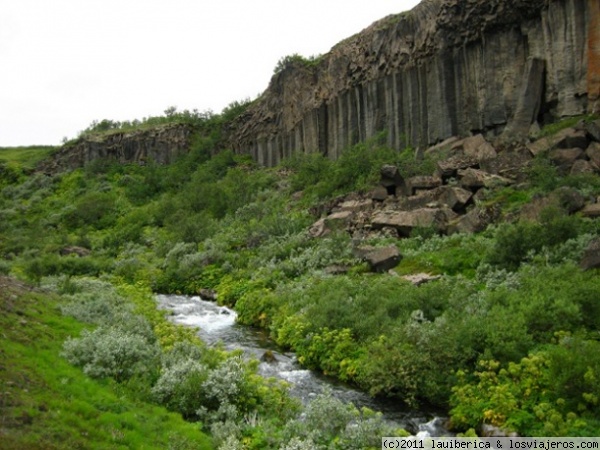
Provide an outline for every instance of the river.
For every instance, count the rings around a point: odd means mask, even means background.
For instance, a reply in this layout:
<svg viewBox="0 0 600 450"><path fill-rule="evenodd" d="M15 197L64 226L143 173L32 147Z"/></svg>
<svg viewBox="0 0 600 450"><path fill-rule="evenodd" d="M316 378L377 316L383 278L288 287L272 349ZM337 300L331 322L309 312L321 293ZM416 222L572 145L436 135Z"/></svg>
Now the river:
<svg viewBox="0 0 600 450"><path fill-rule="evenodd" d="M432 412L408 410L397 401L374 399L365 393L311 370L301 367L293 353L283 351L270 339L265 331L236 323L236 311L202 299L196 296L166 295L157 295L158 308L171 311L171 320L175 323L197 328L199 337L210 346L221 342L225 349L232 350L240 349L250 357L255 357L260 360L268 349L274 356L274 360L260 362L258 371L262 376L283 379L291 384L290 393L306 404L325 389L330 389L334 396L345 402L351 402L359 408L364 406L383 413L384 417L418 436L442 436L450 434L443 426L445 420Z"/></svg>

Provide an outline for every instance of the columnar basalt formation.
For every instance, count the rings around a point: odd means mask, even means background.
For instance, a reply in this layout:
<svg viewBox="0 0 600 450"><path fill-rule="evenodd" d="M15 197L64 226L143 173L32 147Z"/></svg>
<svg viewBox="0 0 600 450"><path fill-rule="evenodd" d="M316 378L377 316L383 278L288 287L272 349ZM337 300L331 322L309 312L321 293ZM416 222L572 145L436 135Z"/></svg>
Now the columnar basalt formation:
<svg viewBox="0 0 600 450"><path fill-rule="evenodd" d="M329 53L312 62L294 61L273 77L267 90L233 125L230 131L230 144L237 152L251 154L259 163L271 166L295 152L320 152L335 159L348 146L386 131L389 145L400 150L407 146L426 147L452 136L466 136L479 133L512 141L526 137L533 122L543 124L563 117L598 111L600 92L600 8L598 0L424 0L411 11L386 18L335 46Z"/></svg>
<svg viewBox="0 0 600 450"><path fill-rule="evenodd" d="M72 144L66 145L50 158L42 162L38 169L47 173L54 173L82 167L92 161L99 159L108 159L123 163L135 163L144 164L151 161L161 164L167 164L172 162L178 157L188 152L192 133L192 127L184 124L168 124L146 129L139 129L131 131L115 131L111 133L84 136L78 139Z"/></svg>

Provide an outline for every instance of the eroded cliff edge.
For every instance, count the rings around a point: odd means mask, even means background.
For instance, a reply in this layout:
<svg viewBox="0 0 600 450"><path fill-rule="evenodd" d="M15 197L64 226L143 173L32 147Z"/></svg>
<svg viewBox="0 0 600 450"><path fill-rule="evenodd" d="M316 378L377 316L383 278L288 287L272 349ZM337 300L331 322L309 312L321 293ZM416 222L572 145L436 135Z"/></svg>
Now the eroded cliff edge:
<svg viewBox="0 0 600 450"><path fill-rule="evenodd" d="M561 117L597 112L600 108L600 2L596 0L424 0L411 11L382 19L356 35L338 44L327 54L310 64L299 62L287 66L273 77L266 91L233 125L230 131L230 144L237 152L251 154L259 163L270 166L295 152L321 152L335 159L344 148L386 130L389 146L400 149L407 146L424 147L456 135L465 136L479 132L507 140L526 137L533 123L547 123Z"/></svg>
<svg viewBox="0 0 600 450"><path fill-rule="evenodd" d="M151 161L161 164L167 164L173 162L180 156L188 152L191 142L193 129L190 125L174 123L126 131L117 130L112 132L84 135L73 142L63 146L60 150L38 165L38 170L49 174L78 168L98 159L108 159L124 163L136 162L142 164Z"/></svg>

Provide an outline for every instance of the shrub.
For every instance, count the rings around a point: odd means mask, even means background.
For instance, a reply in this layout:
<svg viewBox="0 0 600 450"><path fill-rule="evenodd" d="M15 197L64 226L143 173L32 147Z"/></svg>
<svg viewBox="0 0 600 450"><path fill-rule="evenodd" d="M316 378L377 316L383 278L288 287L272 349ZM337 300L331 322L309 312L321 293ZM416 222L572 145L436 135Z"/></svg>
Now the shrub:
<svg viewBox="0 0 600 450"><path fill-rule="evenodd" d="M64 221L67 226L73 229L88 225L100 229L112 226L116 219L116 198L114 194L110 192L96 192L87 193L76 201L74 210L64 217Z"/></svg>
<svg viewBox="0 0 600 450"><path fill-rule="evenodd" d="M148 342L144 337L137 334L126 332L117 328L107 328L101 327L91 332L85 329L79 338L69 339L64 343L62 355L72 364L83 368L84 373L94 378L111 377L120 383L134 376L148 376L155 370L159 354L159 350L157 346Z"/></svg>
<svg viewBox="0 0 600 450"><path fill-rule="evenodd" d="M152 393L157 401L172 410L181 413L184 417L189 419L198 417L198 411L205 402L205 396L203 385L208 376L208 368L204 365L192 359L183 359L162 369L161 374L156 383L152 389Z"/></svg>
<svg viewBox="0 0 600 450"><path fill-rule="evenodd" d="M355 419L358 415L358 411L352 403L344 403L340 400L332 396L331 391L327 390L313 399L306 407L303 416L288 423L284 431L284 436L295 436L307 441L312 441L318 445L325 445L343 432L351 421Z"/></svg>
<svg viewBox="0 0 600 450"><path fill-rule="evenodd" d="M497 361L481 361L477 371L472 375L459 370L457 385L453 388L451 416L453 425L457 428L477 427L483 423L518 431L521 435L536 436L582 436L597 433L593 428L600 391L599 375L600 371L600 343L563 335L558 344L550 345L521 359L518 363L511 363L503 367Z"/></svg>

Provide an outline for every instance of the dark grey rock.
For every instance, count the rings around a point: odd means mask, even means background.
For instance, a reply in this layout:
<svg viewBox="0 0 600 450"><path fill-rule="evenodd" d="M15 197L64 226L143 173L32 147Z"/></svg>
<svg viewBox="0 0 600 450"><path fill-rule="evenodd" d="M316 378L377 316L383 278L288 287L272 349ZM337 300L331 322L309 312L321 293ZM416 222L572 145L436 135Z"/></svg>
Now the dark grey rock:
<svg viewBox="0 0 600 450"><path fill-rule="evenodd" d="M589 159L591 163L596 170L600 170L600 142L592 142L588 147L586 151L586 155Z"/></svg>
<svg viewBox="0 0 600 450"><path fill-rule="evenodd" d="M584 157L584 151L580 148L569 148L567 149L560 149L552 150L549 155L550 160L558 167L560 173L564 174L568 173L571 169L576 160L580 159Z"/></svg>
<svg viewBox="0 0 600 450"><path fill-rule="evenodd" d="M583 270L588 270L600 268L600 238L595 238L597 239L592 240L584 252L584 253L579 265Z"/></svg>
<svg viewBox="0 0 600 450"><path fill-rule="evenodd" d="M393 227L397 229L400 235L408 237L414 228L432 228L441 233L445 232L449 221L454 220L458 215L448 208L421 208L411 211L392 211L386 210L375 213L372 218L371 224L374 228Z"/></svg>
<svg viewBox="0 0 600 450"><path fill-rule="evenodd" d="M585 129L590 137L596 142L600 142L600 119L585 124Z"/></svg>
<svg viewBox="0 0 600 450"><path fill-rule="evenodd" d="M410 178L406 181L407 191L407 195L414 195L417 190L430 190L438 187L442 185L442 178L435 176L416 176Z"/></svg>
<svg viewBox="0 0 600 450"><path fill-rule="evenodd" d="M199 290L199 294L202 299L204 300L211 301L216 301L217 299L217 292L211 289L208 289L204 288Z"/></svg>
<svg viewBox="0 0 600 450"><path fill-rule="evenodd" d="M570 173L572 175L594 174L595 169L591 162L584 160L579 159L574 162L571 168Z"/></svg>
<svg viewBox="0 0 600 450"><path fill-rule="evenodd" d="M397 266L400 262L402 258L396 246L388 246L386 247L372 249L365 254L364 259L369 265L372 271L381 273L389 270Z"/></svg>
<svg viewBox="0 0 600 450"><path fill-rule="evenodd" d="M528 136L531 125L535 122L539 112L542 101L544 84L545 70L545 60L538 58L530 58L527 62L525 66L518 97L515 112L504 132L504 140L511 141L515 140L519 141Z"/></svg>
<svg viewBox="0 0 600 450"><path fill-rule="evenodd" d="M478 167L479 163L475 158L463 155L456 155L444 160L437 162L437 175L446 180L453 177L457 177L457 172L464 169Z"/></svg>

